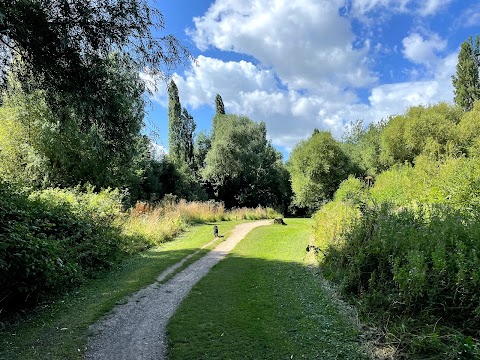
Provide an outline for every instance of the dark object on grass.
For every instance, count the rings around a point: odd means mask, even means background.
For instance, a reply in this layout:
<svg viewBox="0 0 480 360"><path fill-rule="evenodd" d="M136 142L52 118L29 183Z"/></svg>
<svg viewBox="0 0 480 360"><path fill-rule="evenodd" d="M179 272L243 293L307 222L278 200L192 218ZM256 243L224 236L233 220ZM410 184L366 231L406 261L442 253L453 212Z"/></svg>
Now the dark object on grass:
<svg viewBox="0 0 480 360"><path fill-rule="evenodd" d="M214 235L215 237L219 237L218 234L218 226L215 225L213 228Z"/></svg>
<svg viewBox="0 0 480 360"><path fill-rule="evenodd" d="M308 245L306 248L306 252L308 252L312 250L316 254L318 254L320 252L325 255L325 254L320 248L313 245Z"/></svg>
<svg viewBox="0 0 480 360"><path fill-rule="evenodd" d="M274 220L274 224L287 225L283 220L282 218L275 218Z"/></svg>

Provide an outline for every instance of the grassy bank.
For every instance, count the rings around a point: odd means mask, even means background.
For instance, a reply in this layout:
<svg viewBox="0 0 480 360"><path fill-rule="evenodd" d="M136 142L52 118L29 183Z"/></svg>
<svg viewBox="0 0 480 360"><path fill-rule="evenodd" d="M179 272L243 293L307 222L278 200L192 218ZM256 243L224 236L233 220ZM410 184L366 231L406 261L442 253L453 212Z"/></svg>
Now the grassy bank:
<svg viewBox="0 0 480 360"><path fill-rule="evenodd" d="M309 241L311 221L306 219L287 219L288 226L268 226L255 229L240 243L226 259L213 268L209 274L197 284L169 323L169 350L171 359L233 359L248 358L271 359L310 358L335 359L339 358L364 359L355 341L355 331L331 301L311 270L306 267L305 248Z"/></svg>
<svg viewBox="0 0 480 360"><path fill-rule="evenodd" d="M16 325L7 327L0 332L0 359L81 359L85 349L88 332L88 326L94 323L103 315L109 311L126 297L153 282L162 271L203 246L213 240L212 225L218 224L220 234L227 235L239 221L232 221L198 226L193 227L172 241L132 256L111 271L106 271L98 275L97 279L91 280L80 287L57 301L41 306L34 312L22 317ZM205 248L201 253L208 252Z"/></svg>

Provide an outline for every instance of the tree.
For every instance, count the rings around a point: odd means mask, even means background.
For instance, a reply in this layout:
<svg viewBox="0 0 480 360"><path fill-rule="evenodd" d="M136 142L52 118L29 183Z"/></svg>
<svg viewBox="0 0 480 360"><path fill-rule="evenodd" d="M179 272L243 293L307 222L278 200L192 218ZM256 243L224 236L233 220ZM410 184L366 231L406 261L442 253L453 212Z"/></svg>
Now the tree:
<svg viewBox="0 0 480 360"><path fill-rule="evenodd" d="M189 113L186 108L182 109L179 98L178 89L174 81L172 80L169 85L168 89L169 103L168 107L169 127L169 155L173 162L179 165L187 164L192 170L194 166L194 142L193 137L196 126L193 118Z"/></svg>
<svg viewBox="0 0 480 360"><path fill-rule="evenodd" d="M216 94L215 102L216 106L216 114L219 115L225 115L225 113L224 104L221 96L219 95L221 94Z"/></svg>
<svg viewBox="0 0 480 360"><path fill-rule="evenodd" d="M43 186L71 186L87 182L100 187L130 187L138 181L143 164L139 157L142 152L140 144L140 131L143 123L144 111L144 84L140 79L137 71L132 67L128 55L112 54L103 63L102 72L98 74L104 90L101 94L106 105L102 108L98 107L89 108L85 105L77 104L74 99L62 99L63 106L54 112L49 108L44 90L25 91L24 88L30 83L22 83L17 79L18 71L10 75L8 89L4 92L2 109L9 109L10 119L9 126L25 128L21 150L25 155L29 154L29 160L22 163L23 169L37 169L42 173L32 179L42 179L30 185ZM21 64L15 64L22 70Z"/></svg>
<svg viewBox="0 0 480 360"><path fill-rule="evenodd" d="M471 35L469 39L461 44L461 48L458 57L458 62L456 68L456 75L452 76L452 80L454 88L455 99L455 103L467 111L472 109L474 101L480 99L479 65L480 57L480 39L477 34L474 45Z"/></svg>
<svg viewBox="0 0 480 360"><path fill-rule="evenodd" d="M113 51L128 52L138 72L147 70L159 75L169 71L181 62L192 57L173 35L159 36L153 31L162 31L165 25L162 13L151 7L147 0L54 0L48 1L26 0L0 1L0 44L1 76L5 78L10 61L18 55L36 78L42 79L42 88L77 94L79 99L89 95L83 90L96 82L96 66Z"/></svg>
<svg viewBox="0 0 480 360"><path fill-rule="evenodd" d="M183 108L181 118L181 152L180 156L185 163L192 169L194 165L194 142L193 138L196 125L193 118L189 113L186 108Z"/></svg>
<svg viewBox="0 0 480 360"><path fill-rule="evenodd" d="M294 194L294 203L299 206L306 207L311 211L319 208L327 199L331 199L339 184L348 177L348 175L360 171L351 162L347 155L343 151L340 144L333 138L330 132L320 131L316 130L309 139L302 141L295 146L291 154L287 167L291 176L292 187Z"/></svg>
<svg viewBox="0 0 480 360"><path fill-rule="evenodd" d="M211 140L209 136L202 130L197 136L194 146L194 152L195 162L197 169L201 169L205 167L205 161L207 154L211 147Z"/></svg>
<svg viewBox="0 0 480 360"><path fill-rule="evenodd" d="M181 145L181 121L182 123L181 114L181 106L178 92L178 88L173 80L171 80L168 87L168 96L169 100L168 105L169 133L169 154L172 160L176 161L180 161Z"/></svg>
<svg viewBox="0 0 480 360"><path fill-rule="evenodd" d="M266 127L264 123L256 123L246 117L234 115L222 115L222 122L217 123L215 137L211 141L211 147L205 159L205 168L201 171L203 179L212 185L215 195L218 200L224 201L227 207L238 206L255 206L260 205L276 206L281 205L282 200L278 192L280 188L279 180L284 178L278 173L279 169L277 164L280 160L281 156L266 139Z"/></svg>
<svg viewBox="0 0 480 360"><path fill-rule="evenodd" d="M381 160L387 167L396 164L402 164L406 162L413 164L416 157L422 154L438 159L443 156L454 153L459 143L457 125L460 121L463 112L458 106L451 106L445 103L439 103L439 104L426 107L422 106L410 107L405 114L392 117L384 127L380 134L381 150Z"/></svg>

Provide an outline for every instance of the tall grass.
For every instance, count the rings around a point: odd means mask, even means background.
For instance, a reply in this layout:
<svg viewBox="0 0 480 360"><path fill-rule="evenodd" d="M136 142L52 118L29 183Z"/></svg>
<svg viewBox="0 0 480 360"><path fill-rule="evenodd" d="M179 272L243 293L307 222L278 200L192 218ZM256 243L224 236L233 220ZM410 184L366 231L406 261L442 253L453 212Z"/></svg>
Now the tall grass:
<svg viewBox="0 0 480 360"><path fill-rule="evenodd" d="M189 202L182 199L177 201L176 197L171 196L167 196L156 206L143 202L139 202L126 213L120 220L124 234L131 238L132 243L136 249L153 246L170 240L186 229L189 225L203 223L234 220L254 220L270 218L282 216L270 208L256 207L258 208L238 208L227 210L222 203L212 201L204 202L195 201Z"/></svg>

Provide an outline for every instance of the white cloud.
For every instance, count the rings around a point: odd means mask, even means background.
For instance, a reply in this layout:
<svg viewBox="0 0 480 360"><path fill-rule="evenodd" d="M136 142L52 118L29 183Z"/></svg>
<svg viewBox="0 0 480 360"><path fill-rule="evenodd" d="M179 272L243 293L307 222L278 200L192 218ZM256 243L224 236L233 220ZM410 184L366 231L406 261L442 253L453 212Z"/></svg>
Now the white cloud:
<svg viewBox="0 0 480 360"><path fill-rule="evenodd" d="M435 14L449 5L454 0L424 0L422 1L414 0L347 0L348 6L349 4L351 14L355 16L363 18L366 14L376 10L381 10L386 11L389 13L410 13L417 14L421 16L430 16Z"/></svg>
<svg viewBox="0 0 480 360"><path fill-rule="evenodd" d="M480 21L480 4L476 4L476 5L469 6L458 18L456 24L456 26L467 27L477 27Z"/></svg>
<svg viewBox="0 0 480 360"><path fill-rule="evenodd" d="M434 76L430 80L381 85L372 88L368 103L362 105L353 93L333 92L329 94L305 94L296 90L282 90L277 87L272 71L259 68L248 62L228 62L203 56L198 57L198 66L194 66L183 77L174 75L183 104L195 108L202 105L214 106L214 95L220 93L224 101L227 112L246 115L256 121L266 121L268 134L274 144L286 147L289 150L300 140L310 135L314 128L331 130L335 136L340 137L347 122L363 119L366 123L378 121L390 115L403 113L407 107L422 104L426 105L443 101L451 101L453 96L451 77L455 70L456 53L438 61L434 71ZM157 99L161 104L166 104L166 95L162 90Z"/></svg>
<svg viewBox="0 0 480 360"><path fill-rule="evenodd" d="M200 49L214 48L250 55L259 61L260 65L247 61L225 61L202 55L183 76L174 75L182 103L195 109L204 105L214 106L215 93L221 93L227 113L244 114L256 121L265 121L273 143L290 149L300 140L310 135L314 128L331 130L335 136L340 137L347 122L362 119L367 123L378 121L390 115L403 113L407 107L453 100L451 77L455 70L456 54L443 57L447 44L439 35L419 29L403 39L403 56L413 63L423 65L408 71L423 80L379 85L367 59L373 53L397 53L396 45L385 46L373 43L371 50L369 40L353 46L358 41L351 28L350 19L339 14L339 8L345 4L345 0L244 0L217 0L203 16L194 19L195 29L188 31ZM420 2L409 0L358 0L351 3L359 11L369 12L379 7L390 7L391 11L417 12L426 15L439 10L442 2L431 0ZM156 101L167 107L164 85L153 95ZM369 88L369 98L362 103L356 93L357 88ZM426 67L427 73L420 71Z"/></svg>
<svg viewBox="0 0 480 360"><path fill-rule="evenodd" d="M423 1L423 5L419 8L419 13L424 16L427 16L436 14L437 12L443 8L447 7L453 0L425 0L427 1Z"/></svg>
<svg viewBox="0 0 480 360"><path fill-rule="evenodd" d="M418 33L413 33L403 39L402 43L404 47L403 53L405 57L413 63L420 64L430 67L434 66L438 60L437 53L445 49L447 45L447 41L442 39L438 34L431 34L428 39L425 38Z"/></svg>
<svg viewBox="0 0 480 360"><path fill-rule="evenodd" d="M377 121L390 115L399 114L403 113L408 107L419 105L425 105L434 104L443 101L451 102L453 99L453 87L451 77L454 73L457 59L457 54L452 54L442 59L439 59L432 79L423 81L414 81L401 83L380 85L372 89L371 94L369 98L370 104L369 110L364 113L375 121Z"/></svg>
<svg viewBox="0 0 480 360"><path fill-rule="evenodd" d="M222 50L232 51L253 56L265 66L274 68L280 79L292 89L307 89L311 91L320 92L335 85L340 88L349 87L364 87L371 84L377 79L368 69L367 47L352 47L355 39L348 19L339 15L339 9L345 0L298 0L294 1L280 0L251 0L247 1L229 0L217 0L202 17L194 17L195 29L188 32L202 51L212 46Z"/></svg>

